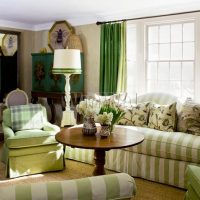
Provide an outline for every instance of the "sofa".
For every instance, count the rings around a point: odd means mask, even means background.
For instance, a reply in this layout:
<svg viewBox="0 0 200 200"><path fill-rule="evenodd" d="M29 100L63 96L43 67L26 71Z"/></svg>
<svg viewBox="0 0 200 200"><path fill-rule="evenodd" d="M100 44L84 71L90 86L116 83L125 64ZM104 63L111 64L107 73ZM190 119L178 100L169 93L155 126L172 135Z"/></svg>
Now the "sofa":
<svg viewBox="0 0 200 200"><path fill-rule="evenodd" d="M119 172L124 172L134 177L140 177L149 180L174 186L181 188L186 188L185 172L188 165L200 165L200 138L199 136L178 131L163 131L153 128L130 125L128 127L143 134L145 138L142 143L133 147L122 149L117 149L106 152L106 161L105 168ZM151 102L161 105L168 105L176 103L176 108L178 115L181 111L182 105L177 99L177 98L171 95L163 93L148 93L144 95L138 96L136 103ZM93 158L93 150L66 147L65 156L66 158L92 164L94 163Z"/></svg>
<svg viewBox="0 0 200 200"><path fill-rule="evenodd" d="M39 173L44 172L61 170L64 169L64 154L63 145L58 143L55 139L55 135L60 129L59 127L48 122L47 117L46 108L38 104L29 104L25 105L12 106L7 108L3 111L3 120L2 125L4 136L4 142L2 156L2 160L6 165L6 177L13 178L26 175Z"/></svg>
<svg viewBox="0 0 200 200"><path fill-rule="evenodd" d="M200 167L192 165L188 165L186 172L187 189L186 195L185 196L185 200L199 200L200 198Z"/></svg>
<svg viewBox="0 0 200 200"><path fill-rule="evenodd" d="M136 187L135 182L133 178L127 174L123 173L119 173L117 174L106 175L100 176L92 177L70 180L58 181L27 184L21 184L13 186L5 187L0 188L0 200L37 200L41 199L52 200L62 200L66 199L73 200L86 200L93 199L98 200L115 199L122 200L122 199L126 200L130 199L135 196L136 192Z"/></svg>

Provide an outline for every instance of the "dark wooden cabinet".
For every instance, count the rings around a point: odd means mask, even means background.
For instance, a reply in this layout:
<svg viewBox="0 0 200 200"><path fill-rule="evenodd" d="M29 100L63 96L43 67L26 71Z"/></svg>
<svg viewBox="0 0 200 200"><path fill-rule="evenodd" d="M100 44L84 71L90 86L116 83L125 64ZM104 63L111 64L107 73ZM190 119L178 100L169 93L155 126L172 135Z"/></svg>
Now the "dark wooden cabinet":
<svg viewBox="0 0 200 200"><path fill-rule="evenodd" d="M53 58L54 53L33 53L32 56L32 91L37 92L65 92L65 76L62 74L52 74ZM81 55L81 62L82 74L72 74L70 77L70 82L71 92L83 92L84 88L84 77L83 56L83 52Z"/></svg>
<svg viewBox="0 0 200 200"><path fill-rule="evenodd" d="M17 88L18 86L18 78L17 61L17 52L12 56L0 56L0 101L2 102L4 98L7 94L8 93L13 90Z"/></svg>

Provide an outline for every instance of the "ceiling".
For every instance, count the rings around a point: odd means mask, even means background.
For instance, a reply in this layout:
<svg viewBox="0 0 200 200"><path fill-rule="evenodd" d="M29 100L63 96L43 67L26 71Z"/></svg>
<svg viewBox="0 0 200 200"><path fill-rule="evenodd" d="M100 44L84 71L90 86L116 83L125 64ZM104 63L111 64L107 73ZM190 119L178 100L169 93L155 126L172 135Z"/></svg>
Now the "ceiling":
<svg viewBox="0 0 200 200"><path fill-rule="evenodd" d="M96 21L104 21L131 18L151 16L172 13L189 11L196 10L200 10L200 0L70 0L42 0L38 1L34 0L0 0L0 26L18 28L32 30L41 30L48 29L56 21L62 20L66 20L73 26L81 25L85 24L96 23Z"/></svg>

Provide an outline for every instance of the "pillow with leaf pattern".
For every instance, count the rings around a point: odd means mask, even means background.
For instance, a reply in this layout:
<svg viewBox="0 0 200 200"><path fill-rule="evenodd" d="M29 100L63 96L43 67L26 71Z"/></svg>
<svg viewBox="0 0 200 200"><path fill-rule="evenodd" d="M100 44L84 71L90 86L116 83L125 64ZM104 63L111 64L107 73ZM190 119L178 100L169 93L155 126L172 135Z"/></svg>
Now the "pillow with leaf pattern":
<svg viewBox="0 0 200 200"><path fill-rule="evenodd" d="M182 105L182 109L178 116L177 130L181 132L184 132L196 135L200 135L200 104L195 103L191 102L191 103L189 102Z"/></svg>
<svg viewBox="0 0 200 200"><path fill-rule="evenodd" d="M150 103L138 103L140 104L130 106L130 107L126 109L126 112L122 119L119 122L120 125L131 125L136 126L147 127L149 112L149 107Z"/></svg>
<svg viewBox="0 0 200 200"><path fill-rule="evenodd" d="M177 113L176 108L176 101L175 103L168 105L164 105L152 104L151 108L150 109L149 119L148 126L150 128L156 129L158 130L171 132L175 131L176 125L176 118Z"/></svg>

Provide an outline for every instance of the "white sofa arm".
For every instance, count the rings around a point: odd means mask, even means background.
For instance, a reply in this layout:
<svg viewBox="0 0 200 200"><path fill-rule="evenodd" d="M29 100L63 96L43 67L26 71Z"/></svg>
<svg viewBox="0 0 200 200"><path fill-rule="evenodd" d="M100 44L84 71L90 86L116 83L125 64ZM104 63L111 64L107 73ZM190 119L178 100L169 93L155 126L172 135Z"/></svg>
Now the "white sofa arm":
<svg viewBox="0 0 200 200"><path fill-rule="evenodd" d="M93 199L97 200L116 199L130 199L134 196L136 192L136 188L134 179L127 174L123 173L117 173L115 174L107 175L91 177L79 179L70 180L53 182L42 183L38 183L19 185L6 187L4 188L0 188L0 200L17 199L35 200L38 199L47 199L62 200L66 199L71 200L77 200L82 199L86 200Z"/></svg>

